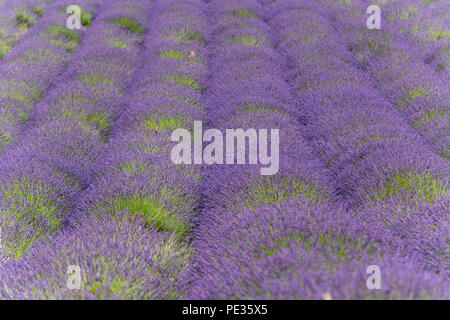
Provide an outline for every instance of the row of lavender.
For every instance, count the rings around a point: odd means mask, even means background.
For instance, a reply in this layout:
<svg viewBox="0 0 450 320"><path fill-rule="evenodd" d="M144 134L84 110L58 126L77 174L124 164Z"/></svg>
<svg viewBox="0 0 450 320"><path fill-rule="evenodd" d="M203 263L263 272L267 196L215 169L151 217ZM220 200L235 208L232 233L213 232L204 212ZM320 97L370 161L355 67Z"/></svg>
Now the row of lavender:
<svg viewBox="0 0 450 320"><path fill-rule="evenodd" d="M399 247L400 253L422 268L448 278L448 236L447 227L449 196L448 182L449 170L447 162L434 155L423 141L402 119L371 83L371 79L352 65L353 56L339 40L340 36L319 6L298 1L281 4L276 3L266 8L272 18L269 23L276 30L275 39L278 49L287 56L289 63L286 70L290 82L297 91L310 121L304 132L312 139L315 150L326 163L333 175L337 192L347 199L359 219L363 219L375 229L387 230L394 245Z"/></svg>
<svg viewBox="0 0 450 320"><path fill-rule="evenodd" d="M285 275L288 284L292 279L285 270L279 270L276 261L283 257L290 248L288 239L300 222L295 216L277 208L265 209L270 206L285 205L290 199L299 197L304 208L313 207L330 193L323 183L325 174L305 143L299 136L296 111L286 85L282 80L277 63L277 57L267 42L267 26L255 17L254 6L227 1L215 1L208 6L207 14L210 18L211 29L208 48L212 57L206 93L208 126L219 129L234 128L269 128L280 129L280 167L278 176L262 177L258 167L245 165L227 166L218 165L205 168L202 212L198 219L193 245L195 252L191 274L192 284L188 294L189 298L204 299L254 298L262 297L281 298L283 292L276 291L276 279ZM283 269L294 266L299 271L294 264L296 260L292 255L293 261L283 261ZM294 227L290 230L285 229L290 225Z"/></svg>
<svg viewBox="0 0 450 320"><path fill-rule="evenodd" d="M54 1L50 0L27 0L23 1L11 0L0 2L0 60L12 50L22 36L27 33L28 30L35 25L37 20L43 15L47 6Z"/></svg>
<svg viewBox="0 0 450 320"><path fill-rule="evenodd" d="M27 127L33 107L45 95L45 91L54 83L58 83L57 76L65 69L73 54L86 32L82 30L70 30L66 28L66 7L72 3L67 0L62 0L48 6L36 25L26 35L22 37L20 42L0 63L0 152L16 139L23 127ZM87 3L83 1L84 17L84 28L88 27L92 18L96 11L96 2Z"/></svg>
<svg viewBox="0 0 450 320"><path fill-rule="evenodd" d="M449 78L438 73L431 68L428 63L429 57L423 57L422 52L427 51L437 51L429 44L430 49L418 47L398 30L399 24L395 17L391 17L391 12L382 8L383 25L380 30L370 30L364 25L367 18L366 9L369 1L353 1L343 6L333 1L324 0L319 2L325 9L322 13L331 20L349 49L354 53L355 57L353 63L368 73L374 80L381 93L391 101L411 124L418 131L429 141L440 156L448 160L450 156L450 110L449 105L450 97ZM427 25L423 28L435 28ZM443 18L447 23L448 28L448 18Z"/></svg>
<svg viewBox="0 0 450 320"><path fill-rule="evenodd" d="M74 61L88 63L83 66L77 64L67 82L51 92L46 109L36 112L36 118L53 122L63 121L66 128L73 120L81 129L76 130L69 126L70 137L58 138L54 146L60 150L63 145L69 148L72 165L91 162L91 168L65 166L65 170L83 184L82 191L77 189L73 198L78 204L64 221L70 226L48 241L40 241L19 261L10 260L5 263L3 279L6 285L2 297L67 298L164 298L181 297L184 284L175 280L182 277L189 259L188 240L193 211L197 203L199 176L195 171L174 166L170 161L169 151L170 131L179 126L188 126L191 120L201 118L200 81L205 68L201 41L203 28L201 11L195 9L196 3L158 2L149 6L132 0L126 5L122 3L115 8L101 12L91 29L98 28L102 35L93 37L96 47L86 38L86 56L80 48L80 54ZM131 18L137 31L152 30L145 37L144 56L137 59L138 54L144 51L134 48L136 38L129 33L125 33L104 22L119 18ZM66 286L66 270L69 265L79 265L83 274L81 291L70 291ZM114 118L115 125L108 132L98 125ZM142 28L144 19L151 10L152 19L147 28ZM96 80L84 88L81 83L87 77ZM80 134L80 130L95 134L95 139ZM64 138L70 138L71 144L64 144ZM62 94L68 99L64 104L61 100ZM85 144L73 144L82 140ZM125 13L124 8L132 10ZM135 60L141 61L137 66Z"/></svg>
<svg viewBox="0 0 450 320"><path fill-rule="evenodd" d="M97 16L66 70L60 75L42 101L35 105L31 113L32 121L21 138L11 144L1 157L1 240L3 261L1 275L4 286L0 295L4 298L49 298L68 297L75 292L65 287L66 270L70 264L86 266L86 276L96 276L102 269L108 274L111 263L104 260L113 254L107 250L102 253L100 245L110 244L114 238L113 231L125 238L119 239L127 244L135 236L130 232L135 226L125 221L111 221L106 217L100 217L98 224L95 216L75 232L69 230L78 223L77 208L84 190L90 185L105 162L101 157L106 151L108 141L122 110L123 100L139 64L140 48L151 4L138 1L105 2L99 6ZM97 278L86 282L85 293L95 295L100 286ZM137 237L143 241L152 239L159 240L152 235ZM118 280L113 284L121 287L123 283ZM92 245L97 246L100 252L94 252ZM92 260L97 259L98 265L92 265ZM93 254L90 259L85 257L87 253ZM127 254L119 250L118 256ZM95 270L90 274L87 266ZM86 235L84 240L80 233Z"/></svg>

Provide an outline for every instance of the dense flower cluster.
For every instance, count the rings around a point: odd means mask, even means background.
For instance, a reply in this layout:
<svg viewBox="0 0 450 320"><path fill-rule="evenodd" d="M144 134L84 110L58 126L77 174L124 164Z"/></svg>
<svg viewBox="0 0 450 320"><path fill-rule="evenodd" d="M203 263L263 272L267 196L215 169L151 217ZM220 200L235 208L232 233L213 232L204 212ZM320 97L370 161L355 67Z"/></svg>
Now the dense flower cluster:
<svg viewBox="0 0 450 320"><path fill-rule="evenodd" d="M368 30L365 25L369 1L175 0L81 1L81 30L66 29L68 0L6 0L0 7L0 279L0 299L449 299L449 163L448 16L445 1L382 1L383 19L381 30ZM229 165L175 164L171 158L173 130L183 128L194 134L194 121L201 121L206 129L279 129L279 169L276 175L262 176L259 167L251 164ZM81 288L73 290L67 286L69 266L80 267ZM381 272L381 289L368 287L368 267L377 266ZM246 140L246 158L250 158L250 142Z"/></svg>

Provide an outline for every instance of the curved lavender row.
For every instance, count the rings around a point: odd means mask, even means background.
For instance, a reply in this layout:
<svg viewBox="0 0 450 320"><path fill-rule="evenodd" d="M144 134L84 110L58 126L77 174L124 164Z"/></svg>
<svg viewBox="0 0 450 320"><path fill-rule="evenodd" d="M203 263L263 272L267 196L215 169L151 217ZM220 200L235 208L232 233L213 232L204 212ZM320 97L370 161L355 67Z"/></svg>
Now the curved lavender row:
<svg viewBox="0 0 450 320"><path fill-rule="evenodd" d="M314 158L308 155L308 147L298 142L299 133L295 142L279 138L287 144L286 150L280 150L280 176L261 181L258 170L242 166L209 169L205 197L205 209L200 220L194 243L196 251L190 297L199 299L260 298L368 298L380 297L401 298L445 298L447 285L433 286L442 283L442 277L430 272L420 272L417 263L401 257L408 253L407 244L398 239L390 237L383 227L368 225L358 217L358 211L352 214L338 209L330 209L333 205L320 187L312 188L308 184L315 180L314 175L325 180L319 165L313 168ZM240 55L239 45L230 45L236 59L244 57L252 60L252 68L245 69L245 60L241 62L241 68L231 62L230 66L217 63L221 68L216 70L212 69L211 90L207 96L211 96L214 103L223 102L219 109L225 108L225 112L219 112L220 118L214 121L217 105L211 105L213 124L221 128L250 127L270 127L280 125L281 131L286 130L289 138L296 130L295 122L285 121L287 111L281 102L278 106L263 107L253 102L262 100L257 89L255 96L241 88L254 88L245 81L261 81L254 71L264 69L255 63L258 59L247 54ZM259 15L256 3L235 4L219 2L214 2L209 16L218 18L214 13L224 8L247 20L251 34L244 45L268 44L269 36L253 28L252 17ZM366 267L371 264L380 264L387 286L380 292L371 292L365 287L363 275ZM238 25L234 31L231 26L221 39L233 38L233 31L241 37L241 29ZM245 97L239 98L234 108L227 103L233 95L234 90ZM219 61L231 60L231 54L222 59L220 50L213 53ZM279 83L275 77L267 80L266 88L271 88L269 82ZM227 76L232 80L245 79L233 84L226 83ZM211 48L222 48L223 43L212 43ZM271 65L269 61L260 60L264 66ZM270 72L264 74L278 74L276 68ZM301 150L301 155L292 159L293 155ZM285 100L289 93L285 92L281 101ZM245 107L245 99L253 105ZM410 270L405 274L398 270ZM251 40L256 35L257 41Z"/></svg>
<svg viewBox="0 0 450 320"><path fill-rule="evenodd" d="M169 153L170 129L200 117L200 92L190 86L186 87L186 78L200 79L204 70L201 44L180 44L171 39L174 31L181 28L201 33L201 19L195 9L189 8L196 2L181 4L165 1L151 6L152 22L148 29L152 30L145 38L148 45L141 68L131 74L136 83L130 85L131 93L121 100L124 108L117 122L121 124L112 130L112 135L106 147L111 151L105 154L97 173L98 177L83 194L76 215L71 215L71 223L73 227L46 244L48 249L33 248L29 256L37 255L27 260L27 265L40 264L39 256L47 250L53 250L62 254L51 257L60 267L70 263L66 253L71 251L78 260L84 259L83 250L90 248L90 242L111 241L101 229L105 223L109 226L129 224L123 220L132 220L132 224L138 231L137 236L146 239L157 238L157 243L149 245L138 242L128 258L123 254L130 239L126 233L118 235L112 234L115 244L98 247L91 253L95 264L86 266L84 262L79 261L86 276L84 280L86 285L80 295L69 295L67 290L61 288L60 280L64 275L60 269L54 271L38 268L31 276L24 272L15 277L10 271L8 281L13 287L17 280L39 275L41 270L49 280L45 283L35 281L30 285L12 293L4 290L3 295L10 298L22 291L32 297L31 288L45 288L49 294L40 294L39 297L102 298L172 298L181 296L185 285L177 280L185 271L189 256L189 250L181 238L188 230L188 220L195 207L198 184L196 171L179 170L171 163ZM86 237L64 249L60 244L63 238L84 234L85 227L99 236ZM176 50L181 50L185 54L184 61L170 60ZM120 280L110 274L109 265L117 266ZM193 50L196 52L194 63L185 53ZM167 118L170 114L177 120L172 122ZM135 262L136 253L143 260ZM95 278L100 274L101 280Z"/></svg>
<svg viewBox="0 0 450 320"><path fill-rule="evenodd" d="M53 119L73 119L83 126L87 126L98 132L103 142L107 142L113 128L114 121L118 118L122 108L123 98L134 81L133 73L139 66L142 40L145 32L144 24L148 18L147 12L149 4L141 4L135 1L129 1L124 4L118 2L106 3L100 9L100 13L95 22L90 28L89 34L84 40L82 45L74 56L68 68L57 78L58 85L48 92L47 98L36 105L31 116L31 123L36 124Z"/></svg>
<svg viewBox="0 0 450 320"><path fill-rule="evenodd" d="M26 0L24 1L10 0L0 4L0 60L12 50L22 36L27 33L29 29L35 25L37 20L44 14L46 8L53 0Z"/></svg>
<svg viewBox="0 0 450 320"><path fill-rule="evenodd" d="M286 102L293 100L281 79L276 79L279 72L271 57L277 57L270 49L270 38L265 25L256 17L262 11L258 4L249 1L245 3L218 1L211 4L208 13L213 22L210 48L213 52L210 85L205 95L210 98L208 111L211 125L220 128L280 128L280 171L277 176L261 177L258 169L251 166L217 166L205 171L204 211L199 219L194 241L195 254L191 274L190 298L200 299L295 298L332 298L403 297L442 297L445 288L433 288L431 284L439 283L441 278L431 273L423 274L412 285L417 266L408 261L395 260L397 249L404 249L397 239L390 240L383 231L371 228L340 209L332 208L337 205L330 198L326 174L301 136L296 118L298 111ZM377 294L366 289L363 276L367 265L379 263L390 277L384 291ZM405 276L395 270L399 268L415 270ZM263 95L259 88L268 88L271 99ZM245 47L252 46L253 54ZM386 255L381 261L379 255Z"/></svg>
<svg viewBox="0 0 450 320"><path fill-rule="evenodd" d="M117 210L128 208L131 215L141 215L150 225L154 224L162 231L171 231L181 235L187 235L199 194L198 168L186 168L174 165L171 160L170 149L174 144L170 142L171 131L177 128L192 128L193 121L202 119L201 83L206 69L204 51L201 44L196 40L191 40L187 43L171 38L171 34L179 30L188 30L202 38L204 29L201 12L195 8L196 2L180 4L165 1L155 3L152 30L147 37L149 46L146 50L145 61L138 73L137 84L127 98L130 102L120 120L120 126L109 143L110 152L106 155L107 162L99 174L99 179L87 190L80 208L81 212L96 212L100 207L113 214ZM195 52L195 62L189 58L191 51Z"/></svg>
<svg viewBox="0 0 450 320"><path fill-rule="evenodd" d="M94 98L111 103L102 106L107 108L102 114L113 115L119 107L112 102L125 93L124 83L130 80L126 72L118 66L134 60L139 52L137 48L131 48L124 52L119 48L109 52L108 56L99 55L99 49L107 49L112 33L119 37L125 37L129 32L110 22L110 19L123 16L145 19L145 14L131 14L127 6L117 2L115 6L108 3L92 26L93 33L89 34L76 56L77 60L62 76L65 81L53 88L47 98L36 106L38 116L34 117L29 130L24 133L24 138L11 144L0 160L2 189L0 194L2 245L7 252L17 258L27 251L38 239L56 233L67 221L67 216L74 208L80 193L90 182L98 164L98 158L104 151L103 137L98 129L98 123L103 124L107 121L96 114L91 118L92 113L88 113L85 119L78 117L77 111L90 111L101 106L94 104ZM74 98L65 102L61 100L61 96ZM111 83L103 83L98 79L109 79ZM92 98L91 104L86 104L85 99ZM136 38L129 36L131 44ZM62 113L53 114L56 108ZM28 228L36 231L27 233Z"/></svg>
<svg viewBox="0 0 450 320"><path fill-rule="evenodd" d="M323 15L335 18L334 25L345 41L347 46L355 55L354 63L368 71L375 81L376 85L381 91L398 109L416 130L420 132L432 145L438 154L445 159L450 158L450 115L449 110L450 90L448 84L449 78L442 78L433 71L422 61L416 59L417 48L410 46L406 40L398 36L398 31L386 22L380 30L370 30L364 25L368 15L365 13L366 5L362 2L356 2L348 7L336 6L326 1L321 1L327 8Z"/></svg>
<svg viewBox="0 0 450 320"><path fill-rule="evenodd" d="M65 11L72 2L68 0L62 0L48 6L43 16L31 30L24 36L20 42L0 63L0 152L6 148L13 141L17 138L23 128L27 126L31 112L35 104L45 95L45 91L55 83L55 79L64 69L72 56L72 52L76 49L85 32L77 30L70 30L66 28L66 20L68 16ZM83 3L82 8L85 13L84 28L90 24L91 17L96 11L96 2Z"/></svg>
<svg viewBox="0 0 450 320"><path fill-rule="evenodd" d="M302 88L298 94L304 102L309 119L316 119L309 123L305 130L315 142L316 149L336 177L336 188L354 206L360 206L361 214L370 223L382 229L390 230L400 243L409 242L404 253L427 269L448 275L447 220L445 205L449 200L448 177L449 168L447 163L435 156L421 139L410 130L387 102L378 96L369 79L347 63L349 57L326 20L316 12L316 5L290 2L290 4L272 5L269 12L279 12L269 23L274 26L279 49L289 58L291 71L290 80L295 88Z"/></svg>

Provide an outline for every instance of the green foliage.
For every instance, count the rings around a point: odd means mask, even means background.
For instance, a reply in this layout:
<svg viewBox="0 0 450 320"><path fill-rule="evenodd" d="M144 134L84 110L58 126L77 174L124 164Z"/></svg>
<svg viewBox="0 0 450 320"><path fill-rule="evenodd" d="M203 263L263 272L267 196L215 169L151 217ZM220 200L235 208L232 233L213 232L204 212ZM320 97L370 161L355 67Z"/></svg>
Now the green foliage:
<svg viewBox="0 0 450 320"><path fill-rule="evenodd" d="M123 28L135 33L142 35L145 33L145 30L138 22L126 17L122 17L118 18L112 18L108 20L108 23L116 24Z"/></svg>
<svg viewBox="0 0 450 320"><path fill-rule="evenodd" d="M81 10L80 21L82 26L86 27L86 28L90 26L91 24L92 19L92 15L90 13L83 10Z"/></svg>
<svg viewBox="0 0 450 320"><path fill-rule="evenodd" d="M55 53L54 50L50 50L47 48L32 48L27 50L21 55L17 58L14 60L19 60L25 63L33 64L35 65L44 63L50 61L56 62L61 61L64 59L61 55Z"/></svg>
<svg viewBox="0 0 450 320"><path fill-rule="evenodd" d="M142 174L147 173L151 173L152 169L152 166L148 163L137 161L133 161L129 162L123 163L121 167L123 172L128 174L130 175L134 175L139 173Z"/></svg>
<svg viewBox="0 0 450 320"><path fill-rule="evenodd" d="M402 99L400 99L399 104L400 106L405 107L414 102L418 97L423 97L421 96L427 97L430 91L431 90L427 90L421 87L418 87L418 88L408 91Z"/></svg>
<svg viewBox="0 0 450 320"><path fill-rule="evenodd" d="M111 130L112 126L112 122L110 118L106 115L103 109L102 110L89 113L83 109L79 111L75 112L68 108L63 110L61 116L65 118L76 117L87 129L91 126L98 130L102 136L102 141L105 142L107 141L107 137Z"/></svg>
<svg viewBox="0 0 450 320"><path fill-rule="evenodd" d="M358 141L356 148L357 151L359 151L360 147L368 144L372 142L374 142L376 143L384 139L387 141L391 138L387 136L380 136L380 135L377 131L377 133L369 135L366 135L365 137Z"/></svg>
<svg viewBox="0 0 450 320"><path fill-rule="evenodd" d="M175 98L183 103L187 103L192 105L198 108L199 109L204 109L205 107L196 100L193 98L185 96L179 95L177 96L175 96Z"/></svg>
<svg viewBox="0 0 450 320"><path fill-rule="evenodd" d="M33 234L31 238L26 238L27 230L24 230L13 239L5 239L10 248L11 252L15 258L21 257L28 249L32 245L47 233L59 230L61 222L59 215L60 210L52 196L57 193L49 187L41 182L32 182L26 179L18 179L8 186L0 186L0 190L4 202L7 203L7 207L3 207L1 214L6 217L15 217L9 221L10 226L15 222L11 221L23 222L37 228L37 232ZM48 228L38 224L41 220L45 220Z"/></svg>
<svg viewBox="0 0 450 320"><path fill-rule="evenodd" d="M368 197L369 202L383 201L399 196L405 201L412 201L416 202L420 200L433 204L436 198L440 196L450 195L450 191L447 186L429 174L417 174L411 170L405 173L399 173L391 177L385 184L378 187L375 191L373 195Z"/></svg>
<svg viewBox="0 0 450 320"><path fill-rule="evenodd" d="M173 50L167 50L161 54L161 57L171 59L175 59L179 60L183 59L184 56L182 52Z"/></svg>
<svg viewBox="0 0 450 320"><path fill-rule="evenodd" d="M61 104L65 104L68 103L74 105L81 105L86 103L89 104L95 104L95 102L93 100L82 95L76 95L69 93L65 94L64 94L59 101Z"/></svg>
<svg viewBox="0 0 450 320"><path fill-rule="evenodd" d="M114 83L113 79L108 78L103 74L93 74L91 75L81 76L80 79L82 82L95 86L102 84L108 84L113 85Z"/></svg>
<svg viewBox="0 0 450 320"><path fill-rule="evenodd" d="M193 41L196 41L200 43L202 42L202 38L200 34L200 33L197 32L192 30L189 30L185 28L181 28L181 29L175 32L173 32L167 37L179 43L186 44L188 44Z"/></svg>
<svg viewBox="0 0 450 320"><path fill-rule="evenodd" d="M273 106L268 105L264 105L252 103L248 103L245 107L245 111L250 114L251 113L275 113L279 114L280 113L284 113L283 111Z"/></svg>
<svg viewBox="0 0 450 320"><path fill-rule="evenodd" d="M124 42L119 40L111 39L110 41L109 39L109 44L113 47L121 48L124 49L128 47L127 43Z"/></svg>
<svg viewBox="0 0 450 320"><path fill-rule="evenodd" d="M12 139L10 133L4 132L0 132L0 151L4 150L8 144L10 144Z"/></svg>
<svg viewBox="0 0 450 320"><path fill-rule="evenodd" d="M430 36L431 40L436 41L438 41L442 39L450 39L450 29L436 29L438 30L430 31Z"/></svg>
<svg viewBox="0 0 450 320"><path fill-rule="evenodd" d="M246 9L239 9L241 10L234 11L232 14L233 16L244 17L253 17L258 18L258 15Z"/></svg>
<svg viewBox="0 0 450 320"><path fill-rule="evenodd" d="M242 36L235 36L231 38L231 41L237 44L241 44L249 46L254 46L259 47L260 43L260 41L254 37L246 35Z"/></svg>
<svg viewBox="0 0 450 320"><path fill-rule="evenodd" d="M83 8L79 8L81 9L80 16L80 21L81 25L87 28L91 25L92 19L92 14L88 12L83 10ZM66 9L64 8L62 8L57 11L63 14L66 14Z"/></svg>
<svg viewBox="0 0 450 320"><path fill-rule="evenodd" d="M166 77L169 83L177 83L183 85L183 86L191 88L198 91L201 91L202 89L201 85L196 82L196 80L190 77L186 76L171 75Z"/></svg>
<svg viewBox="0 0 450 320"><path fill-rule="evenodd" d="M418 9L414 6L410 5L412 6L408 6L408 8L401 13L399 17L400 20L408 20L411 18L415 18L418 12Z"/></svg>
<svg viewBox="0 0 450 320"><path fill-rule="evenodd" d="M148 244L148 248L144 248L152 253L155 265L146 267L145 272L149 278L127 278L117 273L117 261L113 258L101 255L95 258L91 263L100 271L94 278L87 274L83 274L83 280L81 283L81 287L99 299L104 298L105 292L128 299L150 299L154 298L151 291L146 284L154 277L158 274L160 266L168 268L174 265L179 267L167 280L172 282L177 280L177 274L185 268L186 264L180 262L189 260L192 251L185 246L180 245L179 240L176 236L170 236L162 243L158 243L158 247L154 248L154 244ZM176 292L175 293L173 287L169 293L169 298L180 296L180 293ZM127 263L132 262L132 260L122 262Z"/></svg>
<svg viewBox="0 0 450 320"><path fill-rule="evenodd" d="M25 12L20 12L16 14L15 18L16 24L20 27L18 28L22 28L26 30L35 25L36 23L36 21L34 17Z"/></svg>
<svg viewBox="0 0 450 320"><path fill-rule="evenodd" d="M167 115L152 115L143 121L142 123L145 127L145 128L149 130L153 130L159 132L166 130L173 130L179 128L183 128L187 125L183 119L171 117Z"/></svg>
<svg viewBox="0 0 450 320"><path fill-rule="evenodd" d="M379 252L379 248L376 242L372 242L368 239L364 237L358 237L354 239L351 239L351 235L340 233L336 228L336 232L321 232L315 235L312 235L307 232L291 232L282 237L275 240L268 245L264 246L259 254L272 256L275 252L294 244L299 247L302 247L309 251L313 248L320 248L322 252L326 253L327 258L326 265L332 273L337 263L353 262L353 258L349 258L349 253L353 255L364 250L366 252L370 255L375 255Z"/></svg>
<svg viewBox="0 0 450 320"><path fill-rule="evenodd" d="M425 113L417 119L414 123L417 126L421 128L423 125L428 123L437 119L442 119L440 120L445 121L445 118L449 118L450 116L450 110L439 110L433 109L430 111Z"/></svg>
<svg viewBox="0 0 450 320"><path fill-rule="evenodd" d="M450 159L450 147L446 146L443 146L443 151L442 149L441 155L442 157L448 160Z"/></svg>
<svg viewBox="0 0 450 320"><path fill-rule="evenodd" d="M94 124L94 126L98 129L100 129L103 134L106 135L110 132L112 127L111 120L105 113L104 110L100 110L92 113L87 116L87 122L90 123Z"/></svg>
<svg viewBox="0 0 450 320"><path fill-rule="evenodd" d="M435 2L441 1L439 0L422 0L422 4L425 5Z"/></svg>
<svg viewBox="0 0 450 320"><path fill-rule="evenodd" d="M42 98L42 94L36 87L34 84L23 81L12 81L14 80L0 83L0 97L11 98L25 103L29 105L33 102Z"/></svg>
<svg viewBox="0 0 450 320"><path fill-rule="evenodd" d="M284 178L274 181L270 178L267 178L250 187L249 188L246 193L246 199L245 206L252 209L255 209L263 205L268 206L272 204L280 204L290 199L294 199L298 197L301 197L314 203L317 202L321 202L326 197L325 193L321 192L314 186L300 180L288 178Z"/></svg>
<svg viewBox="0 0 450 320"><path fill-rule="evenodd" d="M10 52L15 45L17 41L18 40L14 37L11 39L1 39L1 34L0 36L0 60Z"/></svg>
<svg viewBox="0 0 450 320"><path fill-rule="evenodd" d="M183 235L187 234L189 227L186 223L177 219L171 209L162 204L162 199L171 203L179 203L184 201L181 196L165 188L161 188L159 196L151 195L142 196L138 195L126 196L121 196L113 198L108 206L107 210L112 214L126 210L128 210L131 216L139 216L145 219L147 223L161 231L169 231L174 232L179 235Z"/></svg>
<svg viewBox="0 0 450 320"><path fill-rule="evenodd" d="M44 13L44 9L38 6L33 6L31 9L32 12L36 15L40 17L42 17Z"/></svg>

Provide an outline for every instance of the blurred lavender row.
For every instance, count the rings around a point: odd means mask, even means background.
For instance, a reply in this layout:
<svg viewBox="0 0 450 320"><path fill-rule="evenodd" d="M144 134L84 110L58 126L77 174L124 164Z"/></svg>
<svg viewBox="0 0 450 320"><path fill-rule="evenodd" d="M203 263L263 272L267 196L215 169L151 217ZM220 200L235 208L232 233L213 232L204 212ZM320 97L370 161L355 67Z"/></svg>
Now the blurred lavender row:
<svg viewBox="0 0 450 320"><path fill-rule="evenodd" d="M428 44L428 48L421 47L408 40L398 29L401 25L397 21L405 21L398 17L392 17L392 12L382 7L383 24L380 30L370 30L365 26L366 10L369 1L355 1L345 5L341 5L331 1L318 1L325 9L320 13L329 19L346 46L355 55L350 61L373 78L382 95L386 97L401 113L408 121L412 127L425 137L441 157L448 160L450 156L450 110L449 106L450 96L449 78L435 71L429 64L430 57L424 57L422 53L439 50L432 48L432 44ZM421 20L425 25L418 28L425 28L427 33L426 37L434 37L434 32L449 32L448 11L442 11L441 15L447 12L447 16L440 24L438 19L434 20L432 25L426 24L426 19ZM448 35L442 39L429 41L442 43L446 41L448 50ZM409 5L410 10L415 6ZM427 55L436 55L435 52Z"/></svg>
<svg viewBox="0 0 450 320"><path fill-rule="evenodd" d="M427 219L411 212L412 220L404 222L403 227L410 228L425 219L427 223L420 230L402 229L410 238L404 241L398 231L394 234L384 223L368 218L377 215L355 210L342 210L345 198L338 187L347 188L347 193L355 199L358 189L350 189L339 181L346 179L346 174L337 177L333 167L328 174L311 153L309 129L299 130L303 122L314 123L318 117L336 121L330 110L317 110L312 118L307 109L303 118L299 109L309 107L305 102L298 104L283 83L280 70L286 63L272 48L270 33L274 35L277 48L290 59L289 69L296 69L295 60L299 56L307 59L318 58L324 47L311 54L306 54L304 46L313 41L301 41L302 35L314 37L314 30L305 28L306 21L318 21L312 10L298 10L294 3L277 3L265 11L255 2L233 2L215 1L208 8L212 26L210 46L212 53L210 85L205 94L211 98L209 113L213 127L271 128L279 126L282 130L280 140L280 171L278 176L263 179L251 168L245 166L208 168L203 201L205 207L199 219L194 245L195 251L191 298L210 299L288 299L442 298L449 292L444 276L446 227L441 228L446 219L445 202L436 205ZM371 291L365 286L365 272L368 265L379 265L382 271L384 283L381 291ZM409 196L410 186L399 179L406 186L403 190L393 183L394 195L388 194L384 196ZM259 18L264 12L277 13L269 26ZM373 198L383 200L383 194L374 192ZM352 166L355 176L365 171ZM417 143L427 150L426 144L416 137ZM436 174L442 173L440 163L436 163ZM335 57L338 52L329 51L333 48L328 48L329 57ZM435 156L429 149L426 154L434 160ZM367 183L378 183L369 175ZM386 208L375 213L390 213ZM326 181L334 182L335 187L331 188ZM384 161L389 165L389 153ZM319 108L318 103L310 108ZM360 174L363 184L365 176ZM406 176L413 181L417 178ZM440 228L435 234L434 228Z"/></svg>

